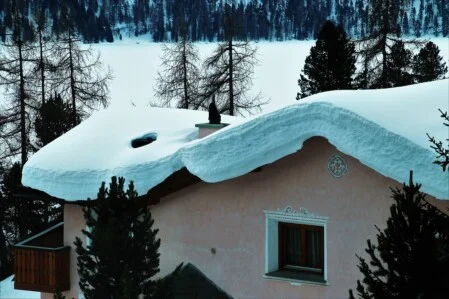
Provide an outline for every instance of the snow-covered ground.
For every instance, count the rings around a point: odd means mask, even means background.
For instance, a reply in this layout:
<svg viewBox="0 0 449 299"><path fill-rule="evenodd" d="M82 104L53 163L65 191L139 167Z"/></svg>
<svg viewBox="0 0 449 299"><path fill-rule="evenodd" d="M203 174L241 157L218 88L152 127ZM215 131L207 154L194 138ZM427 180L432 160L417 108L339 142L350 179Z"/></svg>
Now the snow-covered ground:
<svg viewBox="0 0 449 299"><path fill-rule="evenodd" d="M3 299L19 299L17 298L26 299L36 299L40 298L40 293L38 292L25 291L19 290L15 290L14 287L13 276L11 276L7 278L0 282L0 298Z"/></svg>
<svg viewBox="0 0 449 299"><path fill-rule="evenodd" d="M116 44L104 44L93 46L101 52L102 60L113 68L114 78L111 87L111 104L129 105L131 101L138 106L147 106L151 102L156 101L153 88L156 76L161 64L161 44L142 42L129 41ZM263 111L270 111L276 108L280 104L290 101L292 104L295 99L297 80L299 76L299 71L307 54L314 42L294 42L274 43L262 42L258 43L258 54L259 64L255 67L253 93L257 94L260 90L266 98L272 98L271 103L263 107ZM196 43L203 61L217 45L214 43ZM299 62L300 66L296 67Z"/></svg>
<svg viewBox="0 0 449 299"><path fill-rule="evenodd" d="M127 40L111 44L105 44L93 45L94 49L99 50L106 65L110 65L114 73L114 78L110 88L112 104L129 105L131 101L140 107L147 106L150 101L155 101L153 88L157 72L160 67L161 44L150 43L143 40ZM299 90L297 82L306 57L309 53L310 47L314 45L316 41L287 41L283 42L259 42L255 44L259 47L258 54L259 64L255 67L253 93L257 94L260 90L266 98L271 98L271 102L263 107L263 112L268 112L287 104L294 103L296 94ZM449 67L449 38L434 38L430 40L436 44ZM197 43L201 57L205 58L216 48L216 43Z"/></svg>

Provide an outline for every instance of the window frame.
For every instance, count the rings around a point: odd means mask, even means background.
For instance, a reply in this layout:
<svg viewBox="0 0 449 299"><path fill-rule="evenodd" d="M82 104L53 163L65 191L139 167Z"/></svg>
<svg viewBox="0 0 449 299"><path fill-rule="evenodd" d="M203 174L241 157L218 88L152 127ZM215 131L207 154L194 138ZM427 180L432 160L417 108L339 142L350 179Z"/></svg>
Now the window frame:
<svg viewBox="0 0 449 299"><path fill-rule="evenodd" d="M324 230L322 226L318 226L306 224L302 224L286 222L278 222L278 252L279 256L278 260L279 265L279 269L284 269L318 273L324 273ZM300 253L298 253L300 257L300 262L296 265L288 265L286 259L286 245L285 232L287 228L300 229ZM308 250L308 243L306 233L309 230L317 231L320 233L321 245L318 254L319 254L321 263L320 262L319 268L310 266L307 262Z"/></svg>
<svg viewBox="0 0 449 299"><path fill-rule="evenodd" d="M293 210L289 205L285 208L274 211L264 211L266 223L265 254L265 278L284 280L295 282L300 282L325 285L328 285L327 252L327 227L328 217L320 216L311 213L302 207L298 210ZM280 225L300 225L312 227L322 230L322 240L323 244L322 249L322 274L324 282L316 282L312 280L308 280L292 278L278 277L269 274L277 271L282 270L281 264L280 251L280 231L279 229ZM307 270L300 270L297 272L307 272Z"/></svg>

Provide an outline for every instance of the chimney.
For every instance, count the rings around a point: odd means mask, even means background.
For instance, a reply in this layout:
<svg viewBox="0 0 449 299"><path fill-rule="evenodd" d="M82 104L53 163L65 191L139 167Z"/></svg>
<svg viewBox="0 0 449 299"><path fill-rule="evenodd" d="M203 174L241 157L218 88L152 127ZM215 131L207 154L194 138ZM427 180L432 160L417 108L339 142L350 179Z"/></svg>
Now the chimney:
<svg viewBox="0 0 449 299"><path fill-rule="evenodd" d="M205 123L197 124L194 126L199 128L199 138L202 138L213 133L226 126L230 124L221 123L221 117L216 106L215 101L215 97L214 97L212 102L209 106L209 123Z"/></svg>

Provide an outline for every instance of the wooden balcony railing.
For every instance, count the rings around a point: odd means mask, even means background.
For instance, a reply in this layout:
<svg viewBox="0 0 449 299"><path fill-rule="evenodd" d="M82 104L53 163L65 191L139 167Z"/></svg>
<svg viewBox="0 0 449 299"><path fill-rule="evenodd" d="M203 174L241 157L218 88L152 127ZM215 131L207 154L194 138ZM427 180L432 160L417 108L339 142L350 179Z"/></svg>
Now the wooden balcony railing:
<svg viewBox="0 0 449 299"><path fill-rule="evenodd" d="M15 245L14 251L15 257L15 272L14 285L15 289L52 293L59 291L66 291L70 289L70 246L63 246L63 223L60 223L41 233Z"/></svg>

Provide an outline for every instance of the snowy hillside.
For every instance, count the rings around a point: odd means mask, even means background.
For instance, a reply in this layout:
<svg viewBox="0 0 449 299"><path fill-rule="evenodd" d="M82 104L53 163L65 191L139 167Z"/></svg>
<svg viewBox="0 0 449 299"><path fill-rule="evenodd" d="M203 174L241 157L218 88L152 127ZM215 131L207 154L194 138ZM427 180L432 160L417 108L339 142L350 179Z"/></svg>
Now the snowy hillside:
<svg viewBox="0 0 449 299"><path fill-rule="evenodd" d="M448 199L449 187L447 183L449 175L433 163L435 156L426 139L426 133L430 133L440 140L447 138L447 129L441 124L438 109L447 107L449 91L449 79L440 81L384 90L350 91L335 91L319 94L268 113L243 120L235 118L225 117L222 122L232 122L230 126L204 138L197 140L197 130L193 124L207 121L207 112L161 108L149 108L145 109L115 105L94 115L32 156L24 166L22 180L23 185L45 191L51 195L69 200L82 200L95 198L100 181L108 181L111 176L116 175L135 181L136 189L141 195L161 182L172 173L184 167L206 182L218 182L245 174L258 167L275 161L300 149L304 141L313 136L323 136L339 150L354 157L364 164L384 175L400 182L406 181L410 169L414 171L416 180L424 185L422 190L441 199ZM131 148L131 140L145 134L157 135L157 141L140 148Z"/></svg>
<svg viewBox="0 0 449 299"><path fill-rule="evenodd" d="M31 0L18 3L18 11L30 21L24 23L25 36L32 37L34 10L41 11L39 22L45 21L50 34L59 34L65 25L65 16L68 11L70 21L83 40L88 43L105 41L112 42L127 36L146 36L156 42L177 40L184 27L184 19L190 26L187 36L194 41L208 41L223 40L225 36L225 17L231 15L235 25L235 38L242 40L289 40L294 39L303 40L315 38L320 26L329 18L343 25L346 31L352 36L363 36L367 34L371 8L366 0L315 0L311 1L301 0L183 0L120 0L108 1L94 0L60 1ZM388 14L393 16L395 9L399 12L393 23L398 24L405 36L449 36L449 2L442 0L415 0L406 2L401 7L393 8L394 1L390 3ZM0 39L13 28L13 9L9 0L0 6L0 15L4 21L0 23Z"/></svg>

